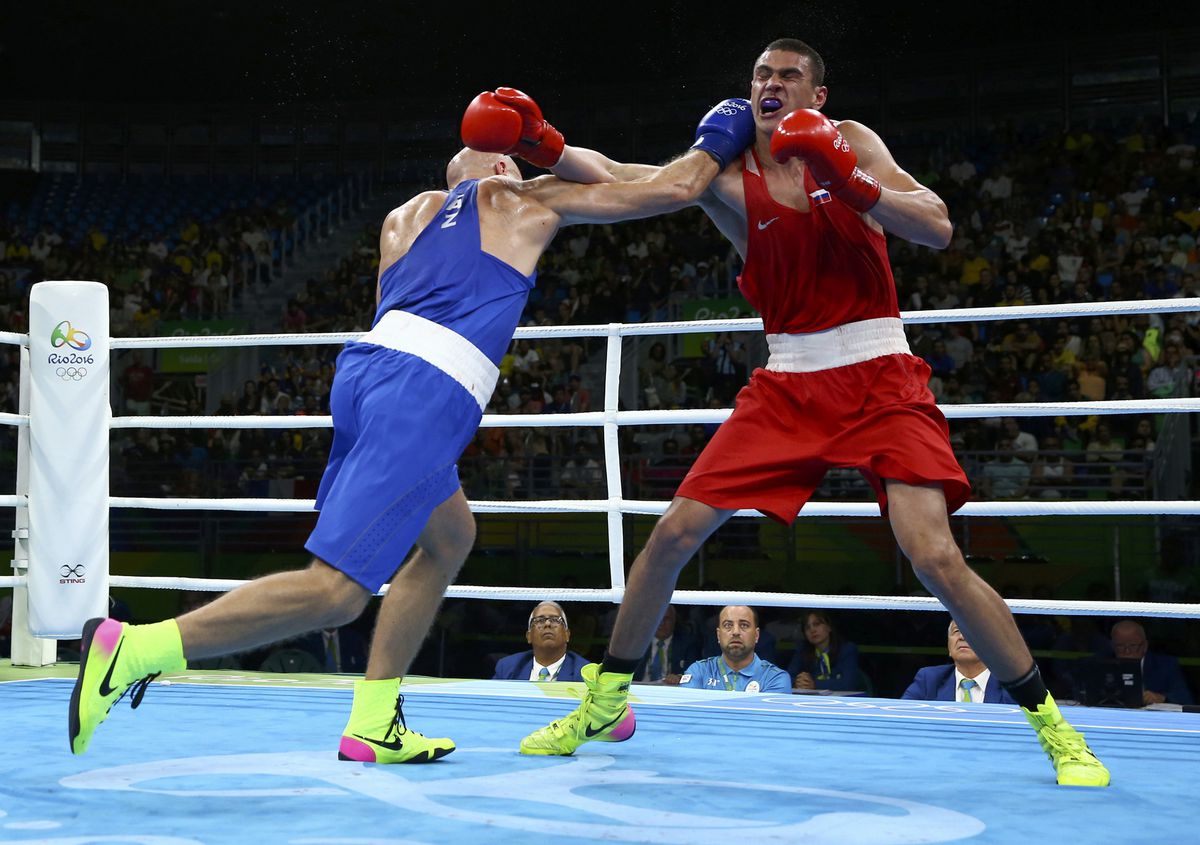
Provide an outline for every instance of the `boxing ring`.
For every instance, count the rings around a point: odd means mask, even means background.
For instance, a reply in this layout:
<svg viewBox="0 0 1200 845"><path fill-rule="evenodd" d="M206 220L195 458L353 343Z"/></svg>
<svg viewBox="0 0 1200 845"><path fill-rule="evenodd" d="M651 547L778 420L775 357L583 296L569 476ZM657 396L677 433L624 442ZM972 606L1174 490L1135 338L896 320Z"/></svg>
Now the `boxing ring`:
<svg viewBox="0 0 1200 845"><path fill-rule="evenodd" d="M582 686L408 678L406 714L425 734L454 736L460 750L434 766L378 767L336 762L334 747L350 703L350 677L191 671L160 679L137 715L120 704L85 757L71 757L65 743L66 706L75 666L53 667L52 640L34 638L25 606L34 561L23 555L28 534L30 335L0 332L0 343L22 345L22 406L0 423L19 427L17 490L0 501L17 515L15 576L0 577L0 588L14 588L14 664L0 668L0 705L5 713L4 778L0 791L0 841L57 843L110 841L155 843L245 841L322 843L526 841L543 830L565 842L725 842L739 834L754 841L824 843L1006 842L1050 836L1059 841L1188 841L1200 819L1193 797L1200 785L1200 718L1192 713L1063 708L1114 774L1107 790L1061 789L1019 711L1002 705L964 705L852 697L757 695L634 685L639 732L629 744L584 746L574 758L523 758L514 750L523 734L568 711ZM668 502L625 499L620 476L619 427L721 422L730 410L619 411L622 342L630 336L762 329L754 319L517 329L516 338L604 337L607 342L603 410L570 414L484 415L483 427L594 426L602 428L606 499L470 502L475 513L601 513L607 515L610 586L596 589L455 585L447 595L461 598L619 602L625 589L624 517L662 514ZM913 312L901 315L908 324L1195 312L1200 298ZM959 516L1197 515L1200 501L971 501ZM934 598L678 590L675 603L941 611ZM1101 402L943 405L946 417L1195 413L1200 399L1182 398ZM1200 604L1011 599L1014 613L1198 618ZM329 416L116 417L108 428L221 429L330 427ZM342 344L358 334L312 334L106 339L107 349ZM106 497L107 508L311 512L311 499ZM106 587L225 591L242 581L117 575L105 578ZM800 517L879 517L876 503L806 504Z"/></svg>

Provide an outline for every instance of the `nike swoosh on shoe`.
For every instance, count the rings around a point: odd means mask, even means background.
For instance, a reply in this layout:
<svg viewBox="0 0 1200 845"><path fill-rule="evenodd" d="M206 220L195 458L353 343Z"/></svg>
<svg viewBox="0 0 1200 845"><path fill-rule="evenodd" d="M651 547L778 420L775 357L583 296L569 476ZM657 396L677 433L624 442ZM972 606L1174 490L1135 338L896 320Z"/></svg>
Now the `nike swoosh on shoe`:
<svg viewBox="0 0 1200 845"><path fill-rule="evenodd" d="M387 741L380 739L371 738L361 735L352 735L354 737L388 750L397 751L401 750L403 746L403 740L398 737L395 740Z"/></svg>
<svg viewBox="0 0 1200 845"><path fill-rule="evenodd" d="M107 697L116 691L110 684L112 677L120 651L126 639L122 638L112 656L108 670L100 683L98 691L101 697Z"/></svg>
<svg viewBox="0 0 1200 845"><path fill-rule="evenodd" d="M625 717L626 712L622 712L605 724L598 727L590 725L585 728L585 736L591 738L601 733L611 727Z"/></svg>

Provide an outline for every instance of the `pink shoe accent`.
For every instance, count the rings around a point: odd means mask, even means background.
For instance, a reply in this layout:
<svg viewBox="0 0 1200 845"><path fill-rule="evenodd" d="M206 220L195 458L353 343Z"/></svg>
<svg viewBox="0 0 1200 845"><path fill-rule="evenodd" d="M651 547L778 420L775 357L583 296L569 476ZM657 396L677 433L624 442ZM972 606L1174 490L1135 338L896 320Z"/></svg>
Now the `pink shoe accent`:
<svg viewBox="0 0 1200 845"><path fill-rule="evenodd" d="M339 748L339 759L360 762L376 762L376 756L375 751L370 745L352 737L342 736Z"/></svg>
<svg viewBox="0 0 1200 845"><path fill-rule="evenodd" d="M636 720L632 708L629 708L627 717L611 732L603 738L608 741L619 742L624 741L633 736L636 728Z"/></svg>
<svg viewBox="0 0 1200 845"><path fill-rule="evenodd" d="M93 643L98 642L105 652L105 656L110 655L115 648L122 632L122 623L113 619L106 619L94 630Z"/></svg>

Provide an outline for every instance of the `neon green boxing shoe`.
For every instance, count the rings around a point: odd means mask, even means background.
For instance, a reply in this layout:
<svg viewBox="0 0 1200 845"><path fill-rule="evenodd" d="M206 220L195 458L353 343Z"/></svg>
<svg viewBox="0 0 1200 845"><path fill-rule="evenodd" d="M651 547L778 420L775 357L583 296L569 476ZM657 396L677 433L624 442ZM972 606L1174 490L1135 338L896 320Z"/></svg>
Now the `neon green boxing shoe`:
<svg viewBox="0 0 1200 845"><path fill-rule="evenodd" d="M580 671L587 689L580 706L573 712L524 738L520 745L520 753L528 755L549 755L570 756L582 744L589 741L621 742L633 737L636 727L635 715L627 702L632 674L602 673L599 664L588 664Z"/></svg>
<svg viewBox="0 0 1200 845"><path fill-rule="evenodd" d="M449 754L457 747L449 738L429 738L407 727L402 710L403 697L400 693L400 678L378 680L355 680L351 715L340 741L338 759L345 761L384 763L420 763L431 762Z"/></svg>
<svg viewBox="0 0 1200 845"><path fill-rule="evenodd" d="M113 619L94 618L86 622L82 630L79 674L71 696L69 715L69 741L73 754L85 753L96 728L106 719L112 707L128 690L132 689L131 707L138 708L149 682L164 672L181 671L187 667L177 624L173 620L147 625L132 626Z"/></svg>
<svg viewBox="0 0 1200 845"><path fill-rule="evenodd" d="M1034 712L1022 707L1022 711L1035 730L1041 745L1055 766L1058 784L1068 786L1103 787L1110 783L1110 773L1089 748L1083 736L1064 719L1051 695L1047 694L1045 701Z"/></svg>

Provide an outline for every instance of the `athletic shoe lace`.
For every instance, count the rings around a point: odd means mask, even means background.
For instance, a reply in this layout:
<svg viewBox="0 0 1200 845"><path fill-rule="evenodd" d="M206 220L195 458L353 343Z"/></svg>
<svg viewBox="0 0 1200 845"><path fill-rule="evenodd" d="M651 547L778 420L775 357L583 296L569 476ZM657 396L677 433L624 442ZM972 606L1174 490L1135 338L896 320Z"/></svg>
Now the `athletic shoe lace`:
<svg viewBox="0 0 1200 845"><path fill-rule="evenodd" d="M398 737L408 732L404 716L402 711L402 707L404 696L400 693L397 698L395 715L385 739L389 738L393 736Z"/></svg>
<svg viewBox="0 0 1200 845"><path fill-rule="evenodd" d="M1040 737L1046 747L1046 751L1055 759L1060 759L1072 762L1090 762L1092 755L1082 737L1074 730L1048 726L1040 732Z"/></svg>
<svg viewBox="0 0 1200 845"><path fill-rule="evenodd" d="M131 709L136 709L140 704L148 686L152 681L158 677L162 673L152 673L132 683L118 698L118 700L128 694L130 694Z"/></svg>

